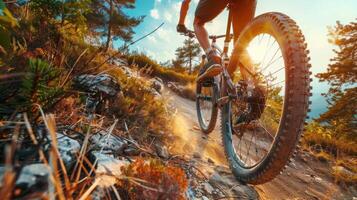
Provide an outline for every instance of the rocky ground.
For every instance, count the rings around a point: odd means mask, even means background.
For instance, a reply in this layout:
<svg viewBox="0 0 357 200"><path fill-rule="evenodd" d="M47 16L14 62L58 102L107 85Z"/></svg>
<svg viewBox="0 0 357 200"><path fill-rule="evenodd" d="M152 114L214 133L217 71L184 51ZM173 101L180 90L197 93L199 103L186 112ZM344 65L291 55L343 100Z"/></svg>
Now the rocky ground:
<svg viewBox="0 0 357 200"><path fill-rule="evenodd" d="M353 186L343 188L335 184L332 178L327 175L325 163L318 161L305 152L301 152L299 156L292 162L284 173L269 183L257 186L247 185L237 182L227 166L220 141L220 133L218 129L209 135L204 135L200 132L196 119L195 102L177 96L174 92L179 93L181 88L174 83L165 84L160 78L146 79L150 82L149 91L158 98L165 98L169 103L167 109L173 116L174 121L171 133L167 134L166 144L159 141L152 144L150 149L141 147L136 141L129 137L121 137L113 131L117 121L105 129L92 134L79 134L66 127L58 127L56 134L48 134L46 127L38 128L37 132L43 133L48 149L44 148L44 154L51 154L49 144L56 140L59 154L68 174L80 164L79 160L87 158L94 168L89 168L87 173L95 179L82 199L103 199L107 194L108 188L111 188L111 196L119 198L116 192L116 178L122 175L121 169L134 161L140 156L160 159L166 163L173 163L183 169L187 176L189 185L184 197L188 199L198 199L202 200L211 199L357 199L357 192ZM39 198L53 187L50 180L50 172L48 166L33 159L34 162L16 166L15 198ZM89 118L93 118L96 110L99 105L99 99L108 99L117 98L121 89L119 84L109 75L103 74L98 76L86 75L77 78L76 84L78 89L91 92L86 101L86 108ZM0 167L0 180L6 179L13 166L6 164ZM139 77L138 73L123 65L122 69L128 77ZM13 125L1 126L1 131L16 127ZM27 130L25 121L20 127L20 132ZM37 150L29 148L29 155ZM36 158L40 155L32 155Z"/></svg>
<svg viewBox="0 0 357 200"><path fill-rule="evenodd" d="M329 162L322 160L318 160L307 152L303 151L299 152L297 156L287 167L285 171L271 182L264 184L255 186L245 185L236 181L227 166L221 142L219 126L208 136L201 133L196 118L195 102L181 97L169 90L165 94L171 101L177 110L175 118L175 127L173 127L175 138L169 149L178 154L183 154L188 156L193 162L200 163L200 168L204 173L209 183L213 186L218 186L232 193L226 196L232 195L237 199L305 199L309 200L324 199L357 199L357 190L355 186L349 186L336 184L329 170ZM216 196L209 196L209 198L216 199ZM352 173L347 171L345 173Z"/></svg>

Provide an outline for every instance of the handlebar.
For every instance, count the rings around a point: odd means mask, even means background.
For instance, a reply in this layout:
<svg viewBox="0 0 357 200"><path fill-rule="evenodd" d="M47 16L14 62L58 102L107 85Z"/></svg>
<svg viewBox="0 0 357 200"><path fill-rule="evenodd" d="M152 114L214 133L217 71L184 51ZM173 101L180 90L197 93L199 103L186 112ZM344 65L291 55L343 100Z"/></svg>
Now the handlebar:
<svg viewBox="0 0 357 200"><path fill-rule="evenodd" d="M195 32L191 30L187 30L184 34L183 32L182 35L192 38L196 37L196 36Z"/></svg>
<svg viewBox="0 0 357 200"><path fill-rule="evenodd" d="M187 30L187 32L185 33L183 33L183 35L191 38L197 37L196 36L195 32L191 30ZM214 40L222 38L225 38L226 37L225 33L224 35L211 35L210 34L209 39ZM233 34L230 34L230 37L233 38Z"/></svg>

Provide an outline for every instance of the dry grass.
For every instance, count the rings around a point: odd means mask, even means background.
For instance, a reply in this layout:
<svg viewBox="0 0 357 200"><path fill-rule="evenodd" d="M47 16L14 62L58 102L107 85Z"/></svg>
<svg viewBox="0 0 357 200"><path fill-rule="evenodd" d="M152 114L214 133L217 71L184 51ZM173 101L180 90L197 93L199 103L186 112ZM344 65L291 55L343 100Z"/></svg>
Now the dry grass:
<svg viewBox="0 0 357 200"><path fill-rule="evenodd" d="M149 75L158 77L164 80L164 81L168 81L177 82L183 85L190 83L195 81L196 76L187 74L188 73L174 71L173 69L163 67L156 62L145 55L143 54L134 54L127 57L129 64L138 66L141 69L145 69L146 73L150 74Z"/></svg>
<svg viewBox="0 0 357 200"><path fill-rule="evenodd" d="M143 197L154 199L158 196L169 195L169 199L177 199L183 195L187 187L187 181L184 172L179 168L172 166L167 166L159 160L151 160L147 166L144 160L140 159L131 165L122 169L125 173L117 175L109 172L102 174L95 174L95 169L96 161L90 162L86 155L88 152L88 139L92 132L105 129L103 127L91 126L94 120L89 118L85 124L83 119L83 123L76 123L72 126L82 126L88 123L92 128L87 129L81 151L78 155L76 166L71 171L67 171L59 153L56 135L57 129L54 115L45 115L41 109L42 116L40 120L44 124L51 139L51 150L47 158L44 151L40 148L39 153L41 162L44 163L50 173L49 178L49 185L47 193L42 193L30 194L33 198L58 199L89 199L92 192L100 185L101 177L110 177L115 180L114 185L106 189L108 196L105 198L110 198L110 193L115 195L119 199L124 196L130 195L134 199L140 199ZM15 158L14 154L17 147L18 149L17 141L19 136L18 131L14 130L12 142L7 148L7 170L4 175L1 185L7 187L1 187L0 192L4 200L12 199L21 194L21 191L15 191L16 172L12 164ZM24 115L23 121L16 122L20 125L23 124L27 126L27 131L34 145L39 145L40 143L26 115ZM113 133L117 123L117 119L107 130L109 134ZM135 187L135 194L130 192ZM143 146L139 149L145 149ZM147 172L143 174L143 170ZM154 178L155 174L158 177Z"/></svg>
<svg viewBox="0 0 357 200"><path fill-rule="evenodd" d="M348 184L348 185L357 183L357 142L353 140L341 137L336 136L334 132L326 128L315 122L311 122L308 126L304 134L303 143L303 147L309 150L314 157L321 161L326 162L331 164L331 168L330 172L332 177L339 183Z"/></svg>
<svg viewBox="0 0 357 200"><path fill-rule="evenodd" d="M185 85L182 89L181 93L179 95L185 98L195 101L196 99L196 83L189 83Z"/></svg>
<svg viewBox="0 0 357 200"><path fill-rule="evenodd" d="M123 181L121 183L128 193L129 199L141 199L154 200L158 199L177 200L185 199L185 191L187 190L188 184L185 173L183 170L170 164L166 164L158 160L151 160L147 161L139 159L127 167L123 167L123 171L126 176L133 177L145 181L145 185L148 187L143 187L137 184L133 184L133 182ZM154 190L151 188L156 188Z"/></svg>
<svg viewBox="0 0 357 200"><path fill-rule="evenodd" d="M152 136L158 137L163 136L162 133L168 130L168 126L171 116L166 109L166 101L162 98L156 96L152 93L152 89L149 84L149 83L142 79L133 77L129 79L120 68L107 65L102 67L99 71L107 71L107 73L116 78L122 89L122 95L114 102L110 102L110 111L109 116L113 115L121 121L126 122L126 126L128 126L132 135L136 140L149 142L148 139ZM122 126L125 130L127 127Z"/></svg>
<svg viewBox="0 0 357 200"><path fill-rule="evenodd" d="M306 130L304 134L303 143L306 146L313 149L318 149L318 151L323 150L326 152L335 156L339 153L348 155L352 156L356 156L357 154L357 141L341 137L336 136L332 131L322 126L315 122L311 122L306 128Z"/></svg>

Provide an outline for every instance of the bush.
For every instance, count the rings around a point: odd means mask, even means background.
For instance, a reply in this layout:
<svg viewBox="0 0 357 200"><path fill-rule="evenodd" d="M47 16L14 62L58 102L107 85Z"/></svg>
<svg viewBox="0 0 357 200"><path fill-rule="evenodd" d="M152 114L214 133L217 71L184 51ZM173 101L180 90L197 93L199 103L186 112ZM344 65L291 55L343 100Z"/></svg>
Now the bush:
<svg viewBox="0 0 357 200"><path fill-rule="evenodd" d="M319 151L323 150L323 151L327 152L336 156L339 153L343 153L349 155L357 155L357 142L353 140L349 140L345 138L341 137L339 137L336 135L332 133L334 132L316 122L311 122L307 127L307 128L304 134L304 138L303 141L305 145L312 148L312 149L316 149Z"/></svg>
<svg viewBox="0 0 357 200"><path fill-rule="evenodd" d="M168 82L169 81L177 82L184 85L195 81L196 76L194 75L190 75L185 73L179 72L177 72L171 69L162 67L155 61L143 54L135 54L127 56L127 59L130 65L136 65L141 69L147 69L147 71L151 71L149 75L154 76L156 76Z"/></svg>
<svg viewBox="0 0 357 200"><path fill-rule="evenodd" d="M130 199L163 200L181 200L185 199L185 193L188 186L188 182L185 174L183 170L177 167L170 165L165 164L158 160L152 160L146 161L139 159L129 165L129 166L122 169L124 175L130 178L140 179L142 183L134 183L131 181L123 181L122 186L128 191Z"/></svg>
<svg viewBox="0 0 357 200"><path fill-rule="evenodd" d="M59 99L64 93L61 87L59 87L60 75L60 70L53 66L49 64L45 61L40 59L30 59L28 65L23 73L18 79L16 85L11 81L5 81L5 83L0 85L0 94L1 92L0 101L1 99L0 112L1 116L6 116L11 115L14 111L21 112L28 112L32 117L37 115L38 108L36 104L40 105L46 110L52 108L56 104Z"/></svg>
<svg viewBox="0 0 357 200"><path fill-rule="evenodd" d="M128 127L134 129L130 130L136 133L136 139L142 140L152 133L159 137L158 133L166 130L169 119L167 115L165 107L166 103L163 99L158 97L153 93L153 89L149 86L147 82L141 79L133 77L127 77L121 69L116 66L105 65L98 71L107 71L107 73L116 78L122 89L123 93L122 97L115 105L111 105L110 110L115 116L125 121Z"/></svg>

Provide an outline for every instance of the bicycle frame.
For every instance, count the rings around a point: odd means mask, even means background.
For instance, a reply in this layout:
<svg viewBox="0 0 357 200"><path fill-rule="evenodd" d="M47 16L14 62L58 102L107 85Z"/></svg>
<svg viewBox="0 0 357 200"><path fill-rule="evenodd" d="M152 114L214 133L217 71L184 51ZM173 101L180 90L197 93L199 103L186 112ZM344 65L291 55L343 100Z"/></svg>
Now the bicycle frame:
<svg viewBox="0 0 357 200"><path fill-rule="evenodd" d="M236 100L243 96L240 94L238 94L237 89L231 78L231 77L227 70L229 65L230 60L228 54L229 49L229 45L231 41L234 36L231 32L232 22L232 12L230 6L230 4L228 4L227 8L229 12L228 15L226 34L224 36L225 37L223 50L222 52L216 44L216 40L221 37L222 39L223 35L219 36L210 36L210 39L212 39L212 47L221 51L222 60L223 64L223 71L221 75L222 76L220 85L221 93L220 97L217 101L217 105L220 107L226 103L231 100Z"/></svg>

